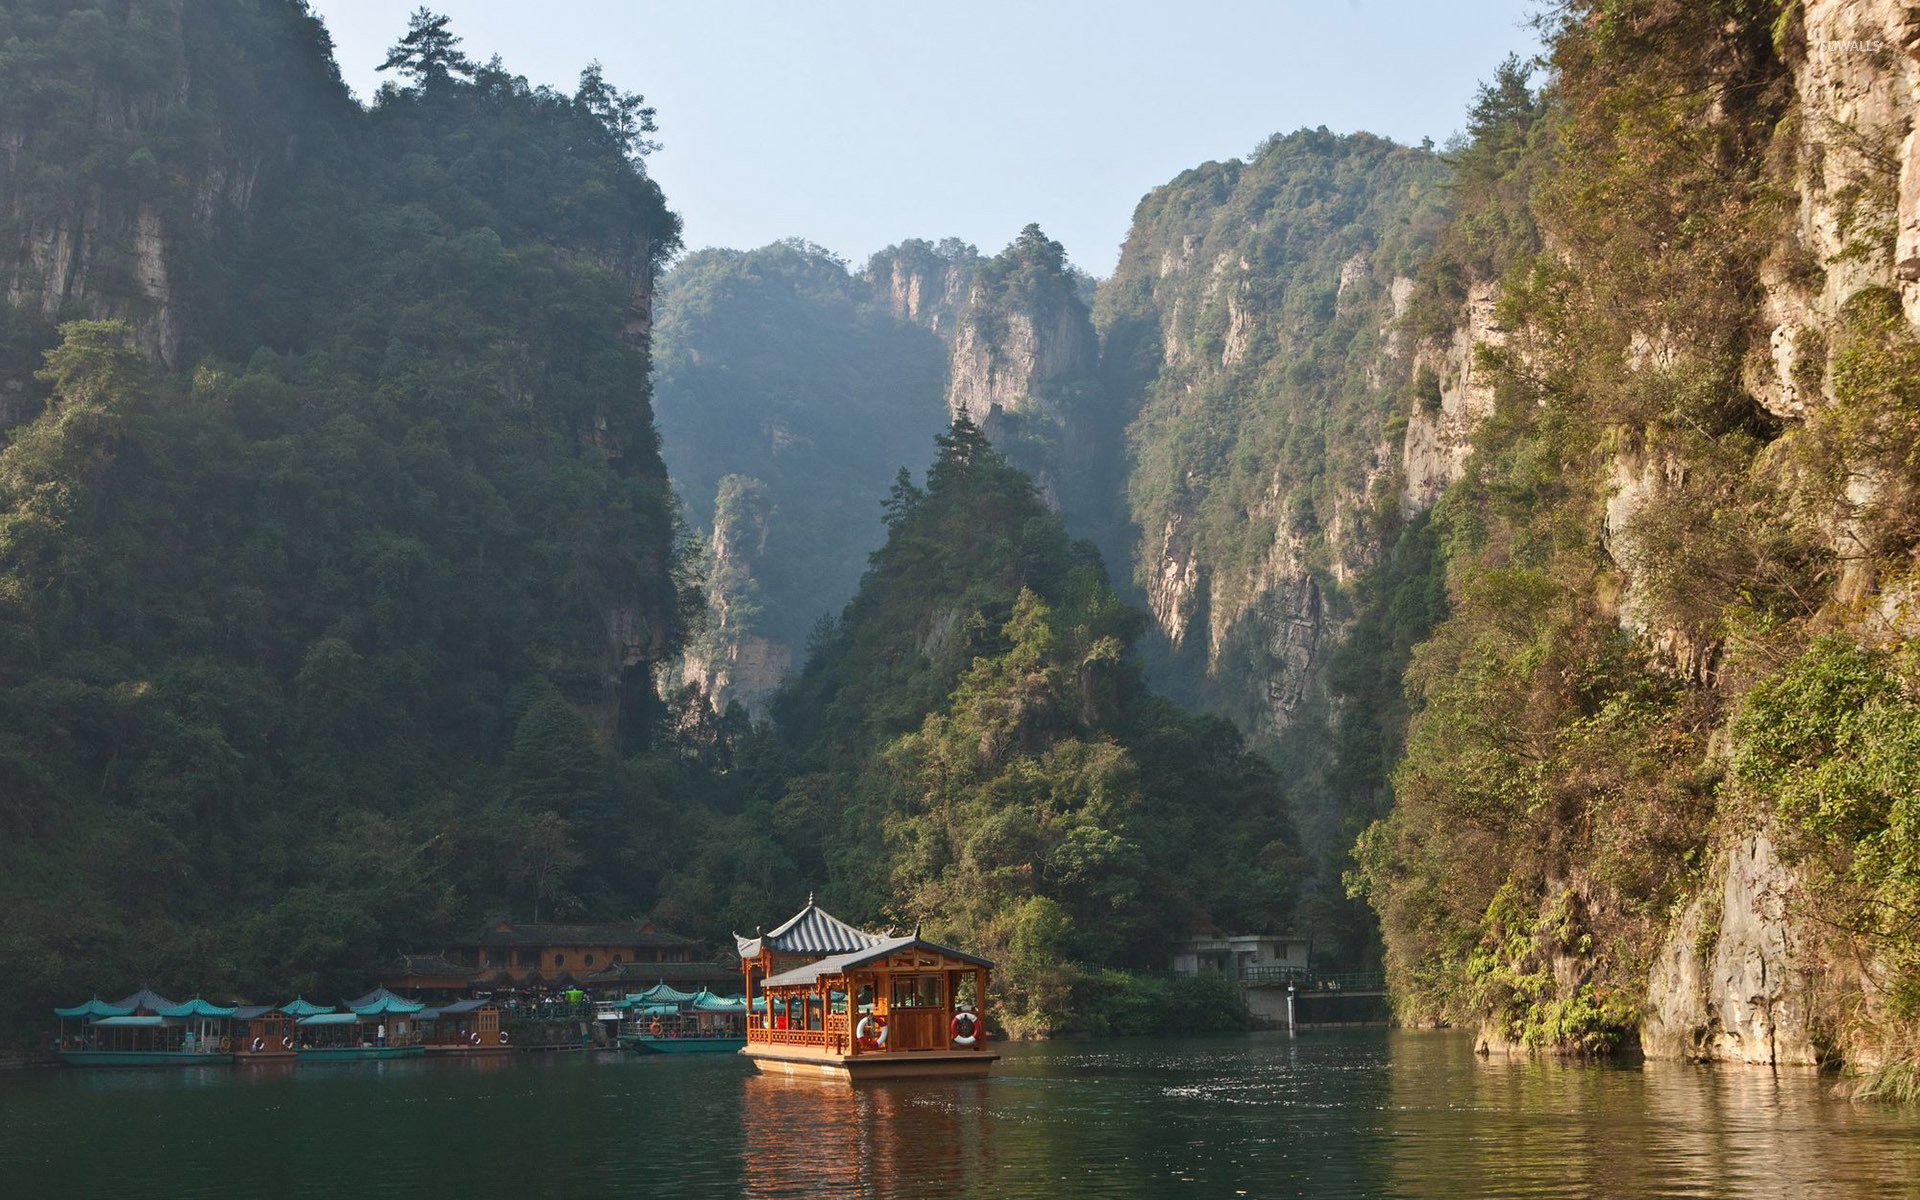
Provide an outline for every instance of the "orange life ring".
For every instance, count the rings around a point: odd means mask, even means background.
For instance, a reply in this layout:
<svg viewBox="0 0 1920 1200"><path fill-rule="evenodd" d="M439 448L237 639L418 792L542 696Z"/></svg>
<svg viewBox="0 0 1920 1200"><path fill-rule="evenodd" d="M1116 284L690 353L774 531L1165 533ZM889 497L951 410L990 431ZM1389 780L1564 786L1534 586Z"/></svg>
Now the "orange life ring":
<svg viewBox="0 0 1920 1200"><path fill-rule="evenodd" d="M955 1013L950 1023L950 1034L954 1044L970 1048L978 1042L980 1031L980 1019L974 1012L962 1010ZM964 1035L959 1031L963 1019L967 1022L967 1031Z"/></svg>
<svg viewBox="0 0 1920 1200"><path fill-rule="evenodd" d="M655 1036L660 1036L663 1032L663 1027L660 1021L656 1019L650 1022L649 1027L649 1033Z"/></svg>

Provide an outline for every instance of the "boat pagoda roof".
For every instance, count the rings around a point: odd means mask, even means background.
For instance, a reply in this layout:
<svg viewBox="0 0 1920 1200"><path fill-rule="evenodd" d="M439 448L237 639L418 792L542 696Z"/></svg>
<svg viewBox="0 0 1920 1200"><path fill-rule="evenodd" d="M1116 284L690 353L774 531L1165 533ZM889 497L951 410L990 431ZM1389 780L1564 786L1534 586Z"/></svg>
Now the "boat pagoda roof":
<svg viewBox="0 0 1920 1200"><path fill-rule="evenodd" d="M198 997L189 1001L163 1010L161 1016L176 1018L231 1018L235 1013L237 1008L214 1005Z"/></svg>
<svg viewBox="0 0 1920 1200"><path fill-rule="evenodd" d="M360 1015L352 1012L324 1012L302 1018L296 1023L303 1026L324 1026L356 1024L361 1020Z"/></svg>
<svg viewBox="0 0 1920 1200"><path fill-rule="evenodd" d="M280 1010L297 1018L334 1012L337 1006L321 1005L306 1001L301 997L297 997L292 1001L280 1006Z"/></svg>
<svg viewBox="0 0 1920 1200"><path fill-rule="evenodd" d="M166 1009L178 1007L177 1003L143 987L137 992L114 1003L114 1007L124 1009L129 1013L144 1013L157 1014Z"/></svg>
<svg viewBox="0 0 1920 1200"><path fill-rule="evenodd" d="M359 1016L376 1016L388 1014L405 1015L419 1012L424 1006L422 1002L408 1000L384 987L377 988L356 1000L348 1001L345 1006Z"/></svg>
<svg viewBox="0 0 1920 1200"><path fill-rule="evenodd" d="M424 1021L437 1019L443 1016L454 1016L467 1014L489 1007L498 1007L493 1000L481 998L463 1000L420 1010L416 1015L418 1019Z"/></svg>
<svg viewBox="0 0 1920 1200"><path fill-rule="evenodd" d="M252 1021L266 1016L280 1010L270 1005L243 1005L235 1008L231 1015L232 1019L239 1021Z"/></svg>
<svg viewBox="0 0 1920 1200"><path fill-rule="evenodd" d="M979 966L991 968L994 964L989 960L924 940L915 934L884 939L879 943L860 950L830 956L811 963L769 976L763 982L764 987L796 987L809 985L826 976L839 975L884 959L903 950L927 950Z"/></svg>
<svg viewBox="0 0 1920 1200"><path fill-rule="evenodd" d="M166 1018L156 1015L123 1015L104 1018L93 1022L94 1026L148 1028L165 1026Z"/></svg>
<svg viewBox="0 0 1920 1200"><path fill-rule="evenodd" d="M750 939L734 934L740 957L744 959L757 958L764 950L782 954L835 955L864 951L889 940L891 935L858 929L818 907L810 896L807 906L797 914L770 932Z"/></svg>
<svg viewBox="0 0 1920 1200"><path fill-rule="evenodd" d="M97 996L80 1005L66 1008L55 1008L55 1015L62 1018L106 1018L132 1015L133 1010L129 1007L122 1007L101 1001Z"/></svg>

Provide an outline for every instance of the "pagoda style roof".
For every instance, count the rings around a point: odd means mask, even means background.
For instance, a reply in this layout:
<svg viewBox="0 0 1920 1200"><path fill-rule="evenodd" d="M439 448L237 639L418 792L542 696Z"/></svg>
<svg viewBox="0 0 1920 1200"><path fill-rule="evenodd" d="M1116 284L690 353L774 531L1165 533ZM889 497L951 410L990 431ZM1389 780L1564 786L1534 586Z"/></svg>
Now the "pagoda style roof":
<svg viewBox="0 0 1920 1200"><path fill-rule="evenodd" d="M177 1003L144 987L137 992L114 1003L113 1007L124 1009L129 1013L157 1014L166 1009L178 1007Z"/></svg>
<svg viewBox="0 0 1920 1200"><path fill-rule="evenodd" d="M334 1012L337 1006L325 1005L319 1005L312 1002L305 1001L303 997L296 997L295 999L280 1007L281 1011L298 1018Z"/></svg>
<svg viewBox="0 0 1920 1200"><path fill-rule="evenodd" d="M891 935L862 930L852 926L818 907L810 896L807 906L797 914L770 932L754 938L745 938L735 934L736 945L742 958L756 958L763 950L783 954L808 955L846 954L865 950L889 939Z"/></svg>
<svg viewBox="0 0 1920 1200"><path fill-rule="evenodd" d="M416 1014L417 1019L423 1021L435 1020L443 1016L463 1015L489 1007L495 1007L495 1002L489 999L468 999L424 1009Z"/></svg>
<svg viewBox="0 0 1920 1200"><path fill-rule="evenodd" d="M234 1016L236 1008L217 1006L197 997L190 1001L162 1010L161 1016L176 1018L228 1018Z"/></svg>
<svg viewBox="0 0 1920 1200"><path fill-rule="evenodd" d="M123 1007L106 1003L95 997L80 1005L67 1008L55 1008L56 1015L62 1018L106 1018L132 1015L132 1007Z"/></svg>
<svg viewBox="0 0 1920 1200"><path fill-rule="evenodd" d="M825 976L839 975L880 960L904 950L923 949L979 966L992 968L992 961L925 940L915 935L881 939L879 943L863 949L835 955L767 977L763 982L764 987L791 987L810 985Z"/></svg>
<svg viewBox="0 0 1920 1200"><path fill-rule="evenodd" d="M582 924L518 923L503 921L479 929L466 944L484 947L584 947L607 946L659 948L688 946L694 944L692 939L661 932L643 924Z"/></svg>
<svg viewBox="0 0 1920 1200"><path fill-rule="evenodd" d="M251 1021L265 1016L278 1010L270 1005L247 1005L236 1007L231 1015L235 1021Z"/></svg>
<svg viewBox="0 0 1920 1200"><path fill-rule="evenodd" d="M378 987L371 992L355 1000L347 1002L346 1007L356 1014L362 1016L376 1016L389 1014L402 1015L420 1012L424 1005L420 1002L408 1000L384 987Z"/></svg>

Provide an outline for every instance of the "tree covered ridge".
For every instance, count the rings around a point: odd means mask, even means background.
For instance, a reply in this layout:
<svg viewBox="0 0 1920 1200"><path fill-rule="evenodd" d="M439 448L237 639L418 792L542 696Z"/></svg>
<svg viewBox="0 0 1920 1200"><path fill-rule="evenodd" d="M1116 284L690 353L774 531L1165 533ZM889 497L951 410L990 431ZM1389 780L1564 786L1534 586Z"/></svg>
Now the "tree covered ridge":
<svg viewBox="0 0 1920 1200"><path fill-rule="evenodd" d="M1041 503L1030 476L1012 467L964 413L941 438L923 488L903 471L887 504L888 538L840 620L818 631L805 669L776 697L773 710L789 778L769 811L800 874L829 880L822 894L848 911L920 926L1001 959L1010 1022L1027 1031L1100 1026L1133 986L1101 970L1107 964L1158 967L1169 938L1223 927L1279 931L1291 914L1299 861L1278 780L1224 721L1185 714L1147 690L1130 653L1143 619L1115 593L1092 546L1069 539L1060 516Z"/></svg>
<svg viewBox="0 0 1920 1200"><path fill-rule="evenodd" d="M1361 839L1353 885L1377 907L1404 1013L1481 1024L1494 1038L1542 1050L1598 1052L1630 1044L1652 1018L1661 961L1695 961L1706 978L1730 853L1758 854L1756 838L1778 845L1789 872L1777 883L1791 956L1773 964L1773 984L1808 998L1795 1052L1870 1062L1920 1058L1911 898L1916 831L1908 813L1919 706L1913 704L1910 607L1915 491L1914 334L1892 289L1892 196L1865 178L1821 194L1876 131L1840 130L1805 139L1821 98L1796 92L1804 8L1738 0L1690 7L1636 1L1571 6L1552 27L1547 85L1536 95L1513 64L1481 95L1471 142L1459 151L1462 210L1427 267L1410 321L1422 336L1446 336L1466 279L1499 278L1505 344L1480 348L1497 402L1476 432L1465 478L1442 499L1433 521L1445 566L1450 613L1412 657L1406 754L1394 773L1394 810ZM1775 375L1768 302L1805 303L1812 323L1795 331L1792 379ZM1800 230L1797 207L1838 202L1846 243L1824 260ZM1703 1011L1688 1027L1658 1053L1709 1054L1720 1031ZM1866 284L1828 306L1827 278L1865 263Z"/></svg>
<svg viewBox="0 0 1920 1200"><path fill-rule="evenodd" d="M0 451L0 822L0 950L15 967L0 1017L15 1023L59 998L125 983L255 995L358 985L383 958L496 913L643 913L665 871L654 832L687 785L651 667L679 650L689 618L683 547L649 406L647 317L652 272L677 242L678 224L643 169L645 106L589 69L574 96L531 86L495 62L415 75L362 110L344 103L323 35L298 3L232 1L192 13L182 55L112 40L166 83L180 63L216 63L261 22L306 22L304 38L246 44L269 55L252 77L332 80L331 91L266 93L192 74L189 134L266 128L285 153L262 164L246 214L183 248L205 264L179 299L189 325L175 369L140 354L128 324L80 320L51 334L38 311L10 311L22 347L47 346L40 394ZM76 40L114 30L112 5L9 9L13 86L61 95ZM60 157L108 145L81 129L70 146L22 150L8 182L49 212L68 207L72 188L145 195L142 180L73 172ZM193 160L191 138L153 146L162 171ZM116 315L110 277L97 277L95 299Z"/></svg>

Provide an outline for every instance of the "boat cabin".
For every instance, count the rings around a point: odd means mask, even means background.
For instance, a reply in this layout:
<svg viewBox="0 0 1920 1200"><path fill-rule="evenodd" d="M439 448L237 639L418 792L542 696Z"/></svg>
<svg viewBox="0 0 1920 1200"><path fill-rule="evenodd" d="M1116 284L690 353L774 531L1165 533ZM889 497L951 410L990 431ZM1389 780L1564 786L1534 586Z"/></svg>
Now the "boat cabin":
<svg viewBox="0 0 1920 1200"><path fill-rule="evenodd" d="M747 1019L745 1052L762 1071L858 1078L906 1075L984 1075L998 1056L987 1049L984 1007L993 964L988 960L919 937L859 930L820 909L810 901L806 909L773 931L750 939L735 935L751 1009Z"/></svg>
<svg viewBox="0 0 1920 1200"><path fill-rule="evenodd" d="M490 999L471 999L423 1009L412 1017L427 1054L497 1054L509 1051L508 1036L502 1025L502 1009Z"/></svg>
<svg viewBox="0 0 1920 1200"><path fill-rule="evenodd" d="M270 1006L243 1006L235 1009L231 1018L233 1055L238 1063L285 1061L293 1060L295 1053L293 1018L283 1010Z"/></svg>

